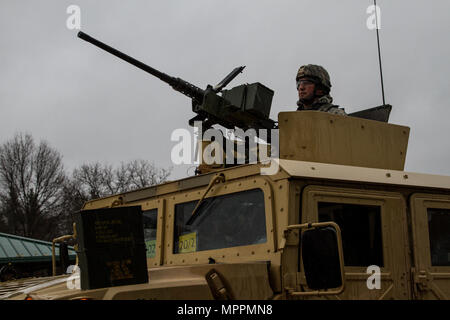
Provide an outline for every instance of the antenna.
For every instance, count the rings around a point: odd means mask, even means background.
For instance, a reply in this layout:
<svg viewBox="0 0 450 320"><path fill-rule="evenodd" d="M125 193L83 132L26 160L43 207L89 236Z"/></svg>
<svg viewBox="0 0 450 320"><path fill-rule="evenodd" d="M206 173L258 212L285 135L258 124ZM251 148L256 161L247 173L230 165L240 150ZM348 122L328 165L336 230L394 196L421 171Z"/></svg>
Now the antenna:
<svg viewBox="0 0 450 320"><path fill-rule="evenodd" d="M382 69L381 53L380 46L379 33L377 8L376 0L374 0L375 11L376 29L377 39L378 51L379 65L381 82L382 96L383 101L383 105L387 104L385 102L384 85Z"/></svg>

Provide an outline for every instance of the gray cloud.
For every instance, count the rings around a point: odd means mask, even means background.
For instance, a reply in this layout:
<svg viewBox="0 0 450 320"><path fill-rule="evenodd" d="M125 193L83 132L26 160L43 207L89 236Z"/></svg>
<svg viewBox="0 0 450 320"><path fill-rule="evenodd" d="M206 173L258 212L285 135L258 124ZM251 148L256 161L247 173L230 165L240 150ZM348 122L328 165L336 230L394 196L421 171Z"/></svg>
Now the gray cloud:
<svg viewBox="0 0 450 320"><path fill-rule="evenodd" d="M187 122L193 115L188 99L149 75L76 38L76 32L66 29L66 9L71 3L81 6L82 30L162 71L185 79L201 87L219 82L234 66L246 65L246 70L229 85L259 81L275 91L271 115L274 120L279 111L295 110L296 95L293 78L299 65L309 63L323 64L332 76L334 101L351 112L381 104L375 32L366 28L366 9L373 1L350 0L342 1L325 0L315 1L198 0L106 1L10 1L0 2L0 109L0 143L19 131L29 132L37 139L44 138L62 153L67 167L71 168L84 162L105 161L114 164L136 158L148 159L163 167L171 165L170 152L175 143L170 141L170 133L177 128L189 128ZM450 72L448 35L450 31L450 4L447 0L421 1L379 1L382 11L382 27L380 31L387 102L394 106L390 122L412 127L405 170L450 175L449 119L448 76ZM173 178L185 177L187 166L175 169Z"/></svg>

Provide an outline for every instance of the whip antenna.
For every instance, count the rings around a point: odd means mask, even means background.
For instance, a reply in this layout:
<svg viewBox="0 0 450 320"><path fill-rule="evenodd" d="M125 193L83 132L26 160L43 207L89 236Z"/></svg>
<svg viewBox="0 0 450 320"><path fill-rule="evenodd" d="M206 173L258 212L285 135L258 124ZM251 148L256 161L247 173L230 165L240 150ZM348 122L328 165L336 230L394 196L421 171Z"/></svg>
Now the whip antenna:
<svg viewBox="0 0 450 320"><path fill-rule="evenodd" d="M376 29L377 39L378 51L379 65L381 82L382 96L383 101L383 105L387 104L385 102L384 85L382 67L381 54L380 45L379 34L378 17L376 0L374 0L375 11Z"/></svg>

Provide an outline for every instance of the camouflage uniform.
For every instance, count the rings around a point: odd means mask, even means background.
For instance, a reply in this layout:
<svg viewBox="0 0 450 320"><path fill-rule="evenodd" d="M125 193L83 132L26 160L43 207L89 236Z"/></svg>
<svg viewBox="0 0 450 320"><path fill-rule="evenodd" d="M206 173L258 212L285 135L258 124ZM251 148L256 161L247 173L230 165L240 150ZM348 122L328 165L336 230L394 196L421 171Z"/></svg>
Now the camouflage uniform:
<svg viewBox="0 0 450 320"><path fill-rule="evenodd" d="M297 81L303 78L308 78L315 79L316 84L320 85L328 92L324 95L316 98L312 104L310 109L305 109L304 104L299 101L297 103L298 107L298 111L308 110L312 110L326 112L334 114L342 115L346 115L344 109L332 104L333 98L329 94L332 85L331 84L329 75L327 71L322 67L317 65L310 65L301 66L298 71L296 78Z"/></svg>
<svg viewBox="0 0 450 320"><path fill-rule="evenodd" d="M297 103L298 106L297 111L306 111L310 110L326 112L334 114L343 115L347 115L343 108L339 108L339 106L335 105L332 104L333 99L330 95L326 95L316 99L315 100L312 105L312 109L305 109L303 104L299 101Z"/></svg>

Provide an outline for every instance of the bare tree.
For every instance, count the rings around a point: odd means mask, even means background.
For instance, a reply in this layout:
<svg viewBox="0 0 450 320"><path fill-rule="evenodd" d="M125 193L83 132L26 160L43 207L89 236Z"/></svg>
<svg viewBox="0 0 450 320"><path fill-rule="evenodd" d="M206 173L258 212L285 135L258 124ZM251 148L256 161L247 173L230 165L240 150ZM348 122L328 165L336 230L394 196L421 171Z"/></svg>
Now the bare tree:
<svg viewBox="0 0 450 320"><path fill-rule="evenodd" d="M84 164L78 168L74 169L72 176L73 179L72 182L79 186L79 193L84 195L84 197L91 199L99 198L108 194L114 192L114 190L108 190L109 186L105 182L106 176L110 170L107 166L103 166L98 162L91 164Z"/></svg>
<svg viewBox="0 0 450 320"><path fill-rule="evenodd" d="M170 174L172 169L157 168L152 164L147 161L143 160L133 160L127 164L127 171L129 178L129 183L128 188L133 189L142 188L162 183L166 181Z"/></svg>
<svg viewBox="0 0 450 320"><path fill-rule="evenodd" d="M13 138L0 146L0 202L2 210L3 220L7 227L8 232L19 235L48 240L60 234L60 225L65 213L63 209L63 189L65 178L61 155L49 146L46 142L42 141L37 146L34 142L32 136L28 134L16 134Z"/></svg>
<svg viewBox="0 0 450 320"><path fill-rule="evenodd" d="M120 193L165 182L170 174L171 169L159 169L153 164L145 160L136 160L126 163L122 163L117 168L99 163L85 164L73 170L72 176L68 179L64 172L61 155L45 142L35 144L31 135L27 134L16 134L13 138L0 146L0 231L46 240L50 240L58 236L72 232L72 218L71 214L81 209L84 203L89 200L113 194Z"/></svg>
<svg viewBox="0 0 450 320"><path fill-rule="evenodd" d="M134 160L127 163L122 163L116 169L109 165L98 163L85 164L73 170L72 176L66 184L66 195L71 198L73 203L78 206L77 210L79 210L85 201L114 194L121 193L162 183L166 181L171 172L171 168L166 169L158 168L151 162L144 160Z"/></svg>

